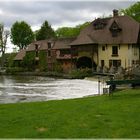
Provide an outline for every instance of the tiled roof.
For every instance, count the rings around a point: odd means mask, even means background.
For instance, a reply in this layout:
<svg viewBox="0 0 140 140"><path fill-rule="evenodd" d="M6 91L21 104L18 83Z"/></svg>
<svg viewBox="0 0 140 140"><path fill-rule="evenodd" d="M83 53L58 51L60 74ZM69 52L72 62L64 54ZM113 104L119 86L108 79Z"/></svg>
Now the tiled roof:
<svg viewBox="0 0 140 140"><path fill-rule="evenodd" d="M54 45L52 49L69 49L70 48L69 44L76 39L74 38L62 38L55 40L55 41Z"/></svg>
<svg viewBox="0 0 140 140"><path fill-rule="evenodd" d="M14 59L15 60L23 60L24 57L26 53L26 50L20 50L20 52L18 52Z"/></svg>
<svg viewBox="0 0 140 140"><path fill-rule="evenodd" d="M82 30L80 34L77 38L77 39L73 41L70 45L74 45L91 44L126 44L130 44L137 43L138 39L139 31L140 27L139 29L140 24L136 21L130 17L128 16L114 16L116 17L102 19L97 19L92 22L89 26ZM113 37L110 28L114 22L118 25L119 29L121 29L116 37ZM104 27L101 29L96 29L95 27L97 22L98 25L99 20L103 25Z"/></svg>
<svg viewBox="0 0 140 140"><path fill-rule="evenodd" d="M39 41L35 41L28 45L27 49L25 50L28 51L33 51L37 48L35 48L36 46L35 45L37 44L39 48L37 49L42 50L48 49L48 42L51 40L41 40Z"/></svg>
<svg viewBox="0 0 140 140"><path fill-rule="evenodd" d="M51 42L52 44L52 49L65 49L70 48L69 44L76 38L60 38L58 39L51 39L47 40L35 41L33 43L29 44L26 50L27 51L34 51L36 48L35 44L36 45L37 44L39 48L37 49L42 50L47 50L48 48L48 43Z"/></svg>

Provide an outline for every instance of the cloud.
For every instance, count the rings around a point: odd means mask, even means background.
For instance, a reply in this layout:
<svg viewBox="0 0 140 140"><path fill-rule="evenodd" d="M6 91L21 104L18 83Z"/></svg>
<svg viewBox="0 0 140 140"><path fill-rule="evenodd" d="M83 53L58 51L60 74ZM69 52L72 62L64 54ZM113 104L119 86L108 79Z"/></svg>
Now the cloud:
<svg viewBox="0 0 140 140"><path fill-rule="evenodd" d="M113 14L111 13L113 9L120 9L125 8L129 6L135 2L133 1L118 1L120 2L114 1L75 1L77 2L71 1L32 1L14 1L10 0L12 1L0 1L0 16L1 22L3 22L4 23L6 27L10 28L15 21L19 21L23 20L27 22L32 26L36 26L40 25L46 20L48 20L51 25L55 28L61 26L73 26L77 24L79 24L86 21L91 21L100 16L104 14L106 15Z"/></svg>
<svg viewBox="0 0 140 140"><path fill-rule="evenodd" d="M102 0L94 1L96 0L67 0L63 1L59 0L0 0L0 22L4 23L5 27L9 29L9 31L15 21L25 21L29 24L30 24L33 30L35 30L39 29L43 22L46 20L50 23L53 28L56 29L60 27L69 26L73 26L84 23L84 22L89 21L93 21L94 19L104 15L105 16L112 14L112 10L115 9L122 9L126 8L132 4L133 4L137 1L127 0L123 0L125 1L119 0L113 0L115 1L110 0L106 1ZM14 47L10 42L10 37L8 40L8 45L7 52L11 52L13 47Z"/></svg>

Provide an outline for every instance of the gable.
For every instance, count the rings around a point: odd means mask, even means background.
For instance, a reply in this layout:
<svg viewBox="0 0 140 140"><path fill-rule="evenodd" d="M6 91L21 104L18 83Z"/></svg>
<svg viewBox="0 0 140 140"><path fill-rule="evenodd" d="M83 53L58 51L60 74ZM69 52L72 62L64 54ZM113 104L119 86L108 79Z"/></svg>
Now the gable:
<svg viewBox="0 0 140 140"><path fill-rule="evenodd" d="M112 37L117 37L118 35L122 30L119 26L115 20L114 20L109 29L111 31L112 35Z"/></svg>

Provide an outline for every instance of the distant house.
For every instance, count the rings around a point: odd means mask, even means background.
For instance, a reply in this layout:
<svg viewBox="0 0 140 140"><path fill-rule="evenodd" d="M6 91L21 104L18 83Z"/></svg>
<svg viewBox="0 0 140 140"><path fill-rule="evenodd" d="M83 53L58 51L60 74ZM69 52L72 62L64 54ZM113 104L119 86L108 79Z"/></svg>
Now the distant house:
<svg viewBox="0 0 140 140"><path fill-rule="evenodd" d="M33 43L29 44L26 50L26 58L28 62L31 61L32 61L31 64L33 68L34 66L34 69L39 69L44 70L48 67L47 63L48 65L47 57L48 59L48 51L49 47L48 45L50 41L51 40L41 40L39 41L34 41Z"/></svg>
<svg viewBox="0 0 140 140"><path fill-rule="evenodd" d="M107 71L113 68L117 69L121 67L124 69L126 69L140 63L140 23L128 16L119 16L117 10L113 10L113 16L108 18L99 18L94 20L91 24L84 28L76 38L65 38L45 40L40 41L36 41L30 44L26 49L26 53L21 51L15 58L16 61L21 61L24 57L26 61L26 64L31 66L35 69L46 70L53 71L59 68L63 70L63 72L67 72L75 68L90 68L94 71L97 70L103 72Z"/></svg>
<svg viewBox="0 0 140 140"><path fill-rule="evenodd" d="M63 72L68 72L72 69L74 62L75 60L76 62L76 58L73 57L72 59L71 54L71 48L69 44L73 41L74 41L75 38L59 38L61 39L57 39L55 42L53 48L52 46L52 50L53 54L55 54L56 61L60 64L63 70Z"/></svg>
<svg viewBox="0 0 140 140"><path fill-rule="evenodd" d="M15 63L15 66L21 66L22 64L23 58L24 58L26 54L26 50L22 50L18 53L17 54L14 59Z"/></svg>
<svg viewBox="0 0 140 140"><path fill-rule="evenodd" d="M113 10L113 17L107 18L99 18L94 20L89 26L82 30L79 36L70 44L72 49L72 50L76 50L77 54L77 61L75 64L78 68L81 67L87 67L95 69L98 67L102 68L105 67L110 68L113 66L117 68L118 67L128 68L129 67L140 62L140 47L139 42L140 24L129 16L119 16L117 10Z"/></svg>
<svg viewBox="0 0 140 140"><path fill-rule="evenodd" d="M27 54L23 56L19 55L23 53L23 51L22 51L20 51L17 55L14 60L17 61L23 61L23 58L25 62L24 63L24 64L26 68L26 63L30 67L35 70L36 69L43 70L44 72L45 68L47 71L58 71L58 69L64 71L62 72L67 72L70 70L71 70L72 61L71 60L71 49L69 45L75 38L62 38L58 39L51 39L47 40L35 41L28 45L26 50L24 50L24 52Z"/></svg>

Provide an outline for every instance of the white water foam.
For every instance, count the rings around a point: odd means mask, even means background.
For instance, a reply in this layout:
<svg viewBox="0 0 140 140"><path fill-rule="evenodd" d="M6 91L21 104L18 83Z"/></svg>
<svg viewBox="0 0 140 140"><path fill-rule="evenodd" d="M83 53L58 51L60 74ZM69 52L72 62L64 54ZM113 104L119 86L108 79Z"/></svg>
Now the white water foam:
<svg viewBox="0 0 140 140"><path fill-rule="evenodd" d="M98 83L97 81L81 80L74 80L60 79L56 79L48 81L44 78L44 81L42 77L42 79L41 82L37 81L38 82L34 81L32 83L28 83L28 81L25 83L15 82L9 83L3 84L5 83L0 83L0 102L3 102L3 100L9 99L9 102L13 102L12 100L16 101L16 102L21 100L21 98L25 100L23 101L33 101L38 99L38 101L43 100L58 100L63 99L80 98L85 96L89 96L98 94ZM101 91L100 91L101 93L103 92Z"/></svg>

